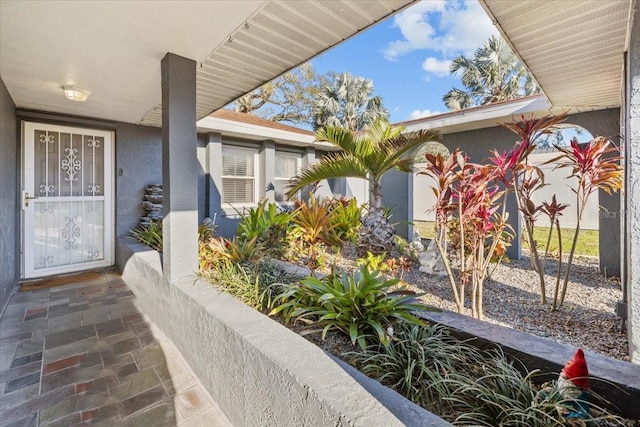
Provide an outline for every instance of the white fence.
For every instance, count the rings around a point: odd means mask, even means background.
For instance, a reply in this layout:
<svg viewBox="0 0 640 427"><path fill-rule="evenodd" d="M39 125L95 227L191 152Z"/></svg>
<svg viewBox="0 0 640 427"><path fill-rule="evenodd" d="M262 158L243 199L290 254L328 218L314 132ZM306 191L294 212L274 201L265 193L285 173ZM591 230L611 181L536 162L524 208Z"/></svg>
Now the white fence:
<svg viewBox="0 0 640 427"><path fill-rule="evenodd" d="M540 167L544 173L546 186L536 192L533 200L536 205L546 201L550 201L554 193L558 202L570 205L563 212L560 222L562 228L575 228L577 220L577 197L570 187L575 184L575 179L568 179L569 169L554 169L555 164L541 165L545 162L557 156L559 151L552 149L540 149L533 152L529 158L529 163ZM435 214L431 211L436 200L431 188L433 182L429 177L421 175L414 175L413 182L413 219L417 221L435 221ZM599 209L598 192L591 195L583 217L581 229L599 230ZM549 226L543 217L536 223L541 226ZM425 164L417 164L416 168L424 168Z"/></svg>

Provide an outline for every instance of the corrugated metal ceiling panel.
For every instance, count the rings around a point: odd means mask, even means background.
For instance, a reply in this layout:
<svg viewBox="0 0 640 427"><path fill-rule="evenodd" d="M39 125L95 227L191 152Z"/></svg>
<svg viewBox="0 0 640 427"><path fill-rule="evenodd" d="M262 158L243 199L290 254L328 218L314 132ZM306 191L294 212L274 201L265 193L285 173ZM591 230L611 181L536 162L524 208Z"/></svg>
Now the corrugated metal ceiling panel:
<svg viewBox="0 0 640 427"><path fill-rule="evenodd" d="M604 108L620 106L623 56L631 0L533 0L521 1L499 0L480 0L540 85L554 106Z"/></svg>
<svg viewBox="0 0 640 427"><path fill-rule="evenodd" d="M370 0L365 3L346 0L320 1L291 1L282 0L268 2L229 38L202 61L197 70L197 118L202 118L234 99L269 81L275 76L287 71L329 47L337 44L366 27L409 5L414 0ZM161 105L157 105L141 120L140 124L161 126Z"/></svg>

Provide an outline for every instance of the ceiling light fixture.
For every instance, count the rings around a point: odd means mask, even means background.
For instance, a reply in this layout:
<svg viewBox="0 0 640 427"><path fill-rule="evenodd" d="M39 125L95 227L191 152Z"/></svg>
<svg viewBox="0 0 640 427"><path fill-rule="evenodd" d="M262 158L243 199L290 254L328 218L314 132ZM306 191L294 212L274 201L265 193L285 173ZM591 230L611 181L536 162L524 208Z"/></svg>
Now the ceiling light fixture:
<svg viewBox="0 0 640 427"><path fill-rule="evenodd" d="M81 102L85 102L89 96L91 92L76 86L63 86L64 93L67 99L74 101Z"/></svg>

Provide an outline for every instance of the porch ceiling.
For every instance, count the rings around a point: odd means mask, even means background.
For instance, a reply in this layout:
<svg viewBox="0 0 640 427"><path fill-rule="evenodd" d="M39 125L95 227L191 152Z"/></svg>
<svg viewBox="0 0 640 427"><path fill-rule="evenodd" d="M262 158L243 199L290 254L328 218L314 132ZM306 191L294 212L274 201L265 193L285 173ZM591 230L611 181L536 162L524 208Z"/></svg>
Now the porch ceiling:
<svg viewBox="0 0 640 427"><path fill-rule="evenodd" d="M623 56L626 46L632 0L516 0L479 0L496 25L535 77L554 107L578 107L600 109L620 106L623 77Z"/></svg>
<svg viewBox="0 0 640 427"><path fill-rule="evenodd" d="M160 61L168 51L197 61L197 119L202 118L236 98L410 4L415 0L370 0L365 3L343 0L321 1L301 1L285 0L121 2L117 1L51 1L1 0L0 5L0 74L18 108L30 109L157 126L161 126L161 88ZM77 85L92 92L85 104L66 100L62 91L63 85Z"/></svg>

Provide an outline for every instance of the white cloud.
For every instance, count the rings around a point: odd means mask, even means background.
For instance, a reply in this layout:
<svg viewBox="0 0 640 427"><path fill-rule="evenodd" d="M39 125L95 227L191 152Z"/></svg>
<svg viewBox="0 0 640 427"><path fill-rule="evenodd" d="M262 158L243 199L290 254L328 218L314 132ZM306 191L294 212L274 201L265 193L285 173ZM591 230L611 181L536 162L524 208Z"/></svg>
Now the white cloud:
<svg viewBox="0 0 640 427"><path fill-rule="evenodd" d="M428 49L440 52L448 56L462 54L470 55L478 47L492 34L499 34L478 2L474 0L451 1L435 0L425 0L394 16L394 26L400 29L403 39L390 42L383 51L384 57L389 60L394 60L401 56L417 50ZM436 23L434 28L431 22Z"/></svg>
<svg viewBox="0 0 640 427"><path fill-rule="evenodd" d="M451 61L449 60L440 60L434 57L429 57L423 62L422 66L423 70L430 74L440 77L448 76L450 74L449 69L450 69Z"/></svg>
<svg viewBox="0 0 640 427"><path fill-rule="evenodd" d="M427 109L425 110L415 110L410 113L409 118L408 120L412 120L422 118L439 114L441 114L441 112L437 111L432 111Z"/></svg>

